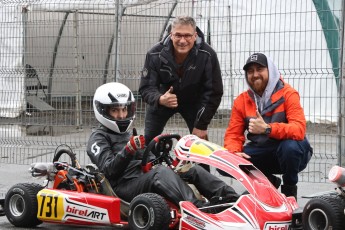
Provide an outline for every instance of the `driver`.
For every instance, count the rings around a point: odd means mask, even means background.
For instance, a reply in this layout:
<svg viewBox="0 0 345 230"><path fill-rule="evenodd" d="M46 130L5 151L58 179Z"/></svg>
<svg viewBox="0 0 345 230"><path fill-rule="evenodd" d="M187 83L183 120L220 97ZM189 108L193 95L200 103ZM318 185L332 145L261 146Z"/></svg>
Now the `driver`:
<svg viewBox="0 0 345 230"><path fill-rule="evenodd" d="M200 166L196 165L187 172L182 173L178 175L171 169L161 165L152 169L148 172L144 173L141 168L141 158L145 144L144 136L140 135L133 135L129 130L133 123L135 116L135 102L133 94L128 87L120 83L113 82L102 85L96 90L93 100L93 106L96 119L100 122L100 126L92 132L87 145L87 153L91 160L108 179L115 193L124 200L129 202L136 196L142 193L151 192L159 194L178 206L180 201L190 201L198 207L202 207L206 205L203 201L197 199L192 190L185 181L194 184L201 194L210 199L213 197L222 197L230 202L237 200L238 196L234 189L221 180L204 169Z"/></svg>

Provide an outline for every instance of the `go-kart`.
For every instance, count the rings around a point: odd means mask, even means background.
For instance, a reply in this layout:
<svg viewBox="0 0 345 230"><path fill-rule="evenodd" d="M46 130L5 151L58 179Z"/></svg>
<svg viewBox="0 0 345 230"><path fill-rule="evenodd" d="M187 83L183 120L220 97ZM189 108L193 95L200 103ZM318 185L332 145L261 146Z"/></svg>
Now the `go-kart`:
<svg viewBox="0 0 345 230"><path fill-rule="evenodd" d="M102 173L94 165L88 165L82 168L71 150L65 149L57 151L52 162L46 163L36 163L31 166L30 171L33 177L44 176L47 182L45 186L37 184L22 183L14 185L7 193L5 199L5 213L8 219L14 226L23 227L31 227L36 226L44 222L77 225L105 225L133 229L186 229L190 230L199 229L254 229L277 230L301 229L301 223L302 213L294 197L288 197L278 192L265 176L247 160L230 153L222 147L209 141L203 140L193 135L187 135L181 138L179 134L164 134L156 137L149 143L143 154L142 161L142 168L144 173L157 165L165 165L178 173L180 170L186 171L196 163L207 164L223 171L243 185L245 192L234 202L219 202L206 207L198 208L189 201L181 201L178 207L162 197L154 193L146 193L138 195L129 203L122 200L114 193L109 183ZM71 159L70 163L62 162L59 158L66 153ZM148 159L152 152L155 157L152 161Z"/></svg>
<svg viewBox="0 0 345 230"><path fill-rule="evenodd" d="M302 213L303 229L306 230L326 230L330 229L335 230L341 230L345 229L345 189L344 191L345 183L345 168L338 166L333 166L329 172L328 179L338 186L332 191L320 192L320 193L304 196L304 198L311 198L304 207L303 214Z"/></svg>

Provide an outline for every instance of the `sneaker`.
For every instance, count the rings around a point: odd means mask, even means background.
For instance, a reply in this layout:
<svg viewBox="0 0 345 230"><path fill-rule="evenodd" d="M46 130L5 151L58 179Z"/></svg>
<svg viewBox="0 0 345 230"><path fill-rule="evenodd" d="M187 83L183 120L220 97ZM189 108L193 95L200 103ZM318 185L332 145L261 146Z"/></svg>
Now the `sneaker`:
<svg viewBox="0 0 345 230"><path fill-rule="evenodd" d="M268 178L271 183L273 184L276 189L278 189L280 186L282 181L281 178L274 175L270 175Z"/></svg>

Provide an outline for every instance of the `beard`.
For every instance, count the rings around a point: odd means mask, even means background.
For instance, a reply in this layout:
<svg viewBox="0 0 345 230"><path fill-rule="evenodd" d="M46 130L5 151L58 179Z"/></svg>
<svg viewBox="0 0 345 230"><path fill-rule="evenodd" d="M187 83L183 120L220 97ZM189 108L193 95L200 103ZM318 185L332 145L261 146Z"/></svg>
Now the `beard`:
<svg viewBox="0 0 345 230"><path fill-rule="evenodd" d="M256 79L255 81L251 82L251 87L259 96L263 96L262 95L267 85L267 82L264 82L263 79L259 78L261 79Z"/></svg>

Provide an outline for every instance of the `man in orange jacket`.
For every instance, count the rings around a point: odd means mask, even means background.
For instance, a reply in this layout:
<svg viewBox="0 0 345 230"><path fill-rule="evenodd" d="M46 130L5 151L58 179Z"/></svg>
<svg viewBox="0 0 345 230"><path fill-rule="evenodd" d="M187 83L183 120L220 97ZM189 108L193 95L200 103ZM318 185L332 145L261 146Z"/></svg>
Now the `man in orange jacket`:
<svg viewBox="0 0 345 230"><path fill-rule="evenodd" d="M238 96L234 102L231 115L230 121L225 133L224 142L224 147L232 153L236 154L249 160L259 169L264 173L276 188L279 188L282 180L272 174L283 174L283 184L280 191L287 196L294 196L297 200L297 191L298 173L305 169L312 155L312 149L306 137L306 121L303 109L301 106L299 93L283 80L275 64L265 55L261 53L254 53L248 59L243 68L249 89Z"/></svg>

